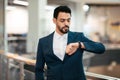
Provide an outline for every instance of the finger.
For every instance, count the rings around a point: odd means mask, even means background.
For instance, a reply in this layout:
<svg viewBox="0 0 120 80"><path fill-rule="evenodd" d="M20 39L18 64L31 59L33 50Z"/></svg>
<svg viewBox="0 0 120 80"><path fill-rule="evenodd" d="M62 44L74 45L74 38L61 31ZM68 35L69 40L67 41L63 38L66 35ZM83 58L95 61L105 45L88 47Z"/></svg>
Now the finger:
<svg viewBox="0 0 120 80"><path fill-rule="evenodd" d="M72 47L69 47L69 50L72 50Z"/></svg>

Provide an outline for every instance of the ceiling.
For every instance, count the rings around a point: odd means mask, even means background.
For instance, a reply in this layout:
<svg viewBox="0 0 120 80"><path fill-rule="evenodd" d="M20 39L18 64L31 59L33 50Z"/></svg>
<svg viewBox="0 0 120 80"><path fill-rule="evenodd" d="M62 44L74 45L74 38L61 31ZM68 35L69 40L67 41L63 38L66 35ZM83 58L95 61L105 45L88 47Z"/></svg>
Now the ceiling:
<svg viewBox="0 0 120 80"><path fill-rule="evenodd" d="M69 1L75 2L79 3L79 2L92 4L120 4L120 0L66 0Z"/></svg>
<svg viewBox="0 0 120 80"><path fill-rule="evenodd" d="M52 3L58 2L62 2L63 3L67 2L68 4L68 2L81 3L89 4L96 5L96 4L103 5L120 5L120 0L48 0L48 2L54 2ZM13 3L14 0L8 0L8 4L15 5L17 5ZM26 0L19 0L22 1L28 1Z"/></svg>

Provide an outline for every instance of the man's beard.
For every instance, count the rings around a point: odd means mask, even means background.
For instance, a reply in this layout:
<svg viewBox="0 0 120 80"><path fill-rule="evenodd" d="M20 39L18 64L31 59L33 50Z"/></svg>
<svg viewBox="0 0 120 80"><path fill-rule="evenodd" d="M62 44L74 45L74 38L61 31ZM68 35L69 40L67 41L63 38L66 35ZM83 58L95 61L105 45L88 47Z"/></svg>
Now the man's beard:
<svg viewBox="0 0 120 80"><path fill-rule="evenodd" d="M69 26L65 25L67 26L65 26L61 28L59 26L59 31L64 34L68 32L69 30Z"/></svg>

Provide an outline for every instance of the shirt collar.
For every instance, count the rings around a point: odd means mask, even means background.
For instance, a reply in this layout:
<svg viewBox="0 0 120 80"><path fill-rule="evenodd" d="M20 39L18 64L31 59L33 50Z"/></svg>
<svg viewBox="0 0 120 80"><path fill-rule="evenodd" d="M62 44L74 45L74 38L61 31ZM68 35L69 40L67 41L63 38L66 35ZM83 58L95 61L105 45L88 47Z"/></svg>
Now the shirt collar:
<svg viewBox="0 0 120 80"><path fill-rule="evenodd" d="M68 33L62 35L58 34L55 30L54 36L58 39L62 38L67 39Z"/></svg>

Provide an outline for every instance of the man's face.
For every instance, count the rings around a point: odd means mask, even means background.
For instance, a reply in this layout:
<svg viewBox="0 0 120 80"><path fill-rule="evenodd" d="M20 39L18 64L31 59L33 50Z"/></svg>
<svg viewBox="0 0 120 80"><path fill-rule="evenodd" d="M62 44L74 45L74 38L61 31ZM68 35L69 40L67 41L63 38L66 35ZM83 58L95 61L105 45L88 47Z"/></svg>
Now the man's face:
<svg viewBox="0 0 120 80"><path fill-rule="evenodd" d="M58 14L57 20L55 17L53 20L56 25L56 31L61 34L64 34L68 32L69 30L69 28L71 20L71 15L69 13L61 12Z"/></svg>

